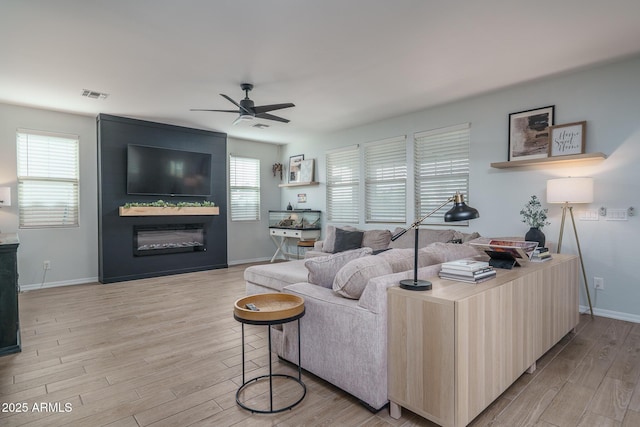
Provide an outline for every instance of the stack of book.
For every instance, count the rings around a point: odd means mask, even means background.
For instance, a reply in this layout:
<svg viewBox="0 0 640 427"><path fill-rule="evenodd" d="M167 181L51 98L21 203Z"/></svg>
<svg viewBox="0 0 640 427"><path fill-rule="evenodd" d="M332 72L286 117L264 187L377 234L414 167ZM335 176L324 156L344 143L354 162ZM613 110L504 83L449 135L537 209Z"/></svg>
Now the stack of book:
<svg viewBox="0 0 640 427"><path fill-rule="evenodd" d="M537 247L533 252L530 260L533 262L542 262L547 261L552 259L551 253L549 252L548 248L541 247Z"/></svg>
<svg viewBox="0 0 640 427"><path fill-rule="evenodd" d="M466 282L469 283L479 283L491 279L496 276L496 271L490 266L488 262L475 260L463 259L443 263L439 276L441 278Z"/></svg>

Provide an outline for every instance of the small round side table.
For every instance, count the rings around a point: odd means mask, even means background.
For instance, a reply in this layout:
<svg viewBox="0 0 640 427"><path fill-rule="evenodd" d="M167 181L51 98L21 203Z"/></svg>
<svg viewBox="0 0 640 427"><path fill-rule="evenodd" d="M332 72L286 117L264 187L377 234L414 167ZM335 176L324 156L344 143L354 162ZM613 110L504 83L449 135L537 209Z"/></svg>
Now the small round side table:
<svg viewBox="0 0 640 427"><path fill-rule="evenodd" d="M300 323L300 318L305 315L304 298L295 295L282 293L268 293L248 296L236 301L234 305L234 318L242 324L242 384L236 392L236 403L241 407L254 413L261 413L268 414L281 412L292 408L301 402L306 395L306 387L301 378ZM272 373L271 354L271 326L298 320L298 377L284 374L276 374ZM259 325L266 325L268 332L269 374L260 376L247 380L245 378L245 337L244 324ZM273 377L280 377L297 382L302 388L302 395L298 400L284 407L274 408L273 401ZM240 401L240 394L251 385L258 383L262 379L269 379L269 410L253 408ZM255 311L247 308L247 304L253 304L260 311Z"/></svg>

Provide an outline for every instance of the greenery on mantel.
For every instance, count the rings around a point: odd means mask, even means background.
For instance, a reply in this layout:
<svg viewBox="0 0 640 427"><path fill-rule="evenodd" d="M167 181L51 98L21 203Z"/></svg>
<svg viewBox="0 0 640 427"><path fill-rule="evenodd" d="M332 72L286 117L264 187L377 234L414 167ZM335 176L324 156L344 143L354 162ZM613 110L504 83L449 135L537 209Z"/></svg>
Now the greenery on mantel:
<svg viewBox="0 0 640 427"><path fill-rule="evenodd" d="M159 200L154 202L133 202L127 203L123 206L124 208L141 207L165 207L169 208L196 207L216 207L215 203L210 201L198 202L180 202L176 203L163 201L164 200Z"/></svg>

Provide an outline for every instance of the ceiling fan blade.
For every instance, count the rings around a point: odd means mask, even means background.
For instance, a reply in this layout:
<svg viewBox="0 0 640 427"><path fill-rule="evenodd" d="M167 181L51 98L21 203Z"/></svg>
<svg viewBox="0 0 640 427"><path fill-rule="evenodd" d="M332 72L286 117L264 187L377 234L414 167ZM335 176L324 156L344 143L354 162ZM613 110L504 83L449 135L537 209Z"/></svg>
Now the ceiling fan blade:
<svg viewBox="0 0 640 427"><path fill-rule="evenodd" d="M259 106L255 106L253 109L256 114L263 113L276 110L293 107L296 106L292 103L283 103L281 104L275 104Z"/></svg>
<svg viewBox="0 0 640 427"><path fill-rule="evenodd" d="M285 123L289 123L291 121L289 120L281 117L266 113L259 113L261 114L256 114L255 117L265 119L273 120Z"/></svg>
<svg viewBox="0 0 640 427"><path fill-rule="evenodd" d="M207 109L190 109L190 111L198 111L217 112L227 112L239 114L241 112L238 110L225 110Z"/></svg>
<svg viewBox="0 0 640 427"><path fill-rule="evenodd" d="M240 109L240 112L244 112L248 114L253 114L252 112L243 107L238 103L228 96L224 94L219 94L223 97L231 102L235 105Z"/></svg>

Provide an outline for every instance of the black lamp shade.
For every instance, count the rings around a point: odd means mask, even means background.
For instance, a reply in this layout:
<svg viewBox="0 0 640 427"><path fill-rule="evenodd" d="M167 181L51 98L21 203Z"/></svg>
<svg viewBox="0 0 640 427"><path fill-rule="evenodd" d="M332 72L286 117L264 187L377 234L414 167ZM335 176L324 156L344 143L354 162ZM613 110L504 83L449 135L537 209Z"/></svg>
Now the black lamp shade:
<svg viewBox="0 0 640 427"><path fill-rule="evenodd" d="M477 210L471 207L467 206L464 202L460 202L455 204L455 206L445 213L444 218L445 222L465 221L475 219L479 217L479 214Z"/></svg>

